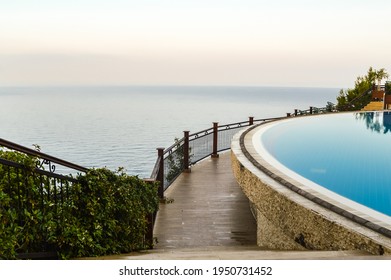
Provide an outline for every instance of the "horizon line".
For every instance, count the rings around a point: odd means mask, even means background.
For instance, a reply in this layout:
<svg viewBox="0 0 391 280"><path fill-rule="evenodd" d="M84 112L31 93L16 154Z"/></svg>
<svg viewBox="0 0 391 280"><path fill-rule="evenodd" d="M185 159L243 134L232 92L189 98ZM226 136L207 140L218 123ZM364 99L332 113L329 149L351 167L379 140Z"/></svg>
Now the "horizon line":
<svg viewBox="0 0 391 280"><path fill-rule="evenodd" d="M226 84L32 84L30 85L0 85L0 88L61 88L90 87L126 87L160 87L228 87L235 88L233 87L241 88L278 88L318 88L341 89L345 89L349 87L333 86L324 86L302 85L291 85L293 86L285 85L248 85Z"/></svg>

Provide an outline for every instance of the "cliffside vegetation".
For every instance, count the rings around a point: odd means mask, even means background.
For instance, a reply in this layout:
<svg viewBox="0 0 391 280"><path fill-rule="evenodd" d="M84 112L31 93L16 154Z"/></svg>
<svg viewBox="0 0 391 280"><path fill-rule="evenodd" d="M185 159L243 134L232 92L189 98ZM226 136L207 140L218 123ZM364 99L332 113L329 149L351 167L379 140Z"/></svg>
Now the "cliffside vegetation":
<svg viewBox="0 0 391 280"><path fill-rule="evenodd" d="M381 82L384 78L388 78L388 74L384 68L376 70L370 67L366 75L357 77L354 88L345 90L341 89L339 94L337 98L337 110L341 111L358 110L362 108L371 101L371 96L370 91L375 87L376 81L379 87Z"/></svg>

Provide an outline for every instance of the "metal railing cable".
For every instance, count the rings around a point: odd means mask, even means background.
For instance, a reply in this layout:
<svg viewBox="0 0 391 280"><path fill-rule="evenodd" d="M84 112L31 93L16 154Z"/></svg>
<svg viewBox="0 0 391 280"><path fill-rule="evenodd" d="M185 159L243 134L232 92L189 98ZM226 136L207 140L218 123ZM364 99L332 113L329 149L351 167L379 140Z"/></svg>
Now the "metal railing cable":
<svg viewBox="0 0 391 280"><path fill-rule="evenodd" d="M23 146L4 139L0 138L0 147L4 147L11 150L17 151L23 153L27 155L33 156L38 158L41 159L42 164L48 165L50 172L54 172L56 168L54 164L58 164L75 170L83 172L87 172L88 168L78 165L50 155L41 152L33 149L29 148Z"/></svg>

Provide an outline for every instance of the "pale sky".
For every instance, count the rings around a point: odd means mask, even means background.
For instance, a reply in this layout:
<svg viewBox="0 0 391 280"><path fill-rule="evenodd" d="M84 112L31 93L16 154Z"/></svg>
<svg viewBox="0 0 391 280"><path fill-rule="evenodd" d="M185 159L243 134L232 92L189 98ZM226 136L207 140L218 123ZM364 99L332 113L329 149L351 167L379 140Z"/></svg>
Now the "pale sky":
<svg viewBox="0 0 391 280"><path fill-rule="evenodd" d="M391 73L391 0L298 0L294 1L282 0L160 0L0 0L0 86L59 85L218 85L352 87L357 76L364 75L371 65L376 69L385 68Z"/></svg>

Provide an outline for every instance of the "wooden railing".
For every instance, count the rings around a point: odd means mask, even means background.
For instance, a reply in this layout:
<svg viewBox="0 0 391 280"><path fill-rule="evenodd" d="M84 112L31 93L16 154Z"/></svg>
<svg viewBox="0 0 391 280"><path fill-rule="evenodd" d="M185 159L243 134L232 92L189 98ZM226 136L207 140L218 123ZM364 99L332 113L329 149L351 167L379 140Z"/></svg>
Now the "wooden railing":
<svg viewBox="0 0 391 280"><path fill-rule="evenodd" d="M184 136L166 149L162 148L158 148L158 156L151 175L151 180L159 181L159 196L163 199L165 190L169 187L182 172L190 171L190 166L208 157L218 157L218 153L230 149L232 137L239 131L246 127L264 122L272 121L289 117L304 115L328 113L335 111L335 105L329 102L326 107L319 108L317 107L311 107L306 110L296 110L292 113L287 113L287 116L282 117L259 119L255 119L251 117L246 121L221 125L216 122L214 122L212 127L192 134L188 131L184 131Z"/></svg>

